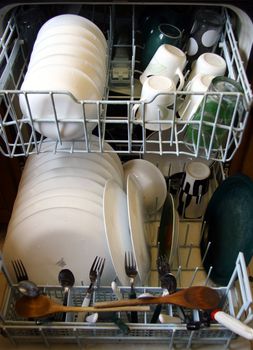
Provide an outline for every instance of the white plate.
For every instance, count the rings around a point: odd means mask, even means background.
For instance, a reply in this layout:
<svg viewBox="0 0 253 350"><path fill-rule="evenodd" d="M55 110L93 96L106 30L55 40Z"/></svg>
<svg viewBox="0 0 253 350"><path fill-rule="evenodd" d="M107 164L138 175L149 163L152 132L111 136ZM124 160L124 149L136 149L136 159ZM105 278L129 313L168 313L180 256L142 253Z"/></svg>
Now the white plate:
<svg viewBox="0 0 253 350"><path fill-rule="evenodd" d="M127 179L127 202L129 221L130 228L131 240L136 262L138 272L141 282L145 285L148 281L148 277L150 270L150 257L145 230L144 217L143 200L142 191L139 184L134 176L130 174Z"/></svg>
<svg viewBox="0 0 253 350"><path fill-rule="evenodd" d="M33 93L27 94L30 110L33 117L41 120L41 122L34 122L35 129L43 135L54 139L58 138L56 125L54 121L55 117L54 110L50 94L43 94L42 91L69 91L78 100L99 100L101 95L93 81L85 74L74 68L65 67L63 71L62 67L54 67L50 66L36 71L31 74L27 74L20 90L29 91L38 91L38 93ZM59 120L83 119L83 109L81 104L76 101L66 93L62 94L54 94L55 109ZM84 133L82 124L69 122L63 123L59 122L60 133L63 139L73 139L83 137ZM97 118L97 105L91 103L84 106L86 119ZM19 100L20 108L25 116L29 117L29 111L24 94L19 94ZM92 130L96 125L96 123L88 123L87 127ZM47 118L51 118L52 123L42 120Z"/></svg>
<svg viewBox="0 0 253 350"><path fill-rule="evenodd" d="M106 76L98 67L95 69L93 64L80 58L68 55L53 55L40 60L30 67L28 67L28 74L31 74L39 69L57 65L58 66L63 68L66 67L72 67L81 71L89 76L89 78L93 80L102 97L104 93Z"/></svg>
<svg viewBox="0 0 253 350"><path fill-rule="evenodd" d="M152 163L142 159L135 159L128 161L123 165L125 182L126 184L128 176L130 173L136 178L141 187L144 200L144 206L146 211L151 214L159 210L162 206L166 198L167 192L167 188L165 179L163 175L159 169Z"/></svg>
<svg viewBox="0 0 253 350"><path fill-rule="evenodd" d="M144 159L152 163L157 167L158 167L164 176L170 176L176 173L183 172L185 168L186 163L192 160L199 160L210 166L214 162L211 160L206 160L202 158L197 158L181 154L180 157L176 155L172 154L167 154L159 155L160 150L159 145L159 132L154 132L146 140L152 142L157 140L157 143L148 143L147 141L145 147L147 152L143 154L143 159ZM170 137L171 131L167 130L161 133L162 141L170 141ZM175 146L170 147L169 142L167 145L165 144L162 145L164 151L176 152L177 151ZM184 148L182 144L180 146L180 150L187 152L190 150L185 146ZM151 151L157 153L146 153ZM181 140L179 135L178 139Z"/></svg>
<svg viewBox="0 0 253 350"><path fill-rule="evenodd" d="M55 208L53 209L46 209L31 216L18 225L15 230L11 231L8 230L3 249L3 259L10 275L14 281L16 281L11 263L11 259L21 259L27 270L30 279L37 284L50 285L58 285L58 273L63 268L68 268L73 272L76 281L75 285L81 285L82 280L85 286L89 284L89 271L95 256L105 257L106 261L104 270L101 279L101 285L109 285L115 277L115 273L107 245L103 220L94 215L79 209L65 208Z"/></svg>
<svg viewBox="0 0 253 350"><path fill-rule="evenodd" d="M33 186L19 188L17 196L15 200L13 210L22 203L36 195L45 191L52 190L70 188L80 189L82 191L88 190L97 194L103 196L103 191L106 181L104 178L91 172L86 171L84 176L73 175L56 177L56 176L49 178L45 179Z"/></svg>
<svg viewBox="0 0 253 350"><path fill-rule="evenodd" d="M52 189L46 190L35 195L31 198L29 198L24 200L20 199L19 204L15 205L15 209L13 210L12 215L15 215L15 217L21 213L28 207L32 205L32 204L42 200L48 199L48 200L52 197L56 197L60 198L61 196L62 198L75 197L84 200L88 199L89 200L101 206L103 205L103 198L98 194L90 191L86 188L82 189L83 188L59 188L55 189Z"/></svg>
<svg viewBox="0 0 253 350"><path fill-rule="evenodd" d="M104 189L103 208L105 228L106 235L109 249L114 267L118 278L122 285L125 286L129 284L129 280L125 273L124 260L125 256L125 252L132 251L131 238L130 236L126 194L118 184L113 180L109 180L106 184Z"/></svg>
<svg viewBox="0 0 253 350"><path fill-rule="evenodd" d="M56 162L60 160L58 159L51 163L52 168L48 167L49 169L42 172L36 176L26 180L26 176L23 176L20 182L19 186L19 190L23 190L31 188L42 181L54 177L60 178L66 176L79 176L85 178L87 174L89 179L91 179L91 173L93 176L93 180L103 185L108 180L112 178L112 175L105 169L100 165L94 162L90 161L85 162L88 164L81 164L83 163L78 164L78 159L71 158L71 159L66 166L60 162Z"/></svg>
<svg viewBox="0 0 253 350"><path fill-rule="evenodd" d="M87 168L87 170L94 169L94 172L99 174L104 172L107 177L109 172L112 178L118 182L121 187L123 187L123 179L120 175L117 168L114 167L110 161L111 158L107 158L102 155L93 153L72 154L62 153L53 154L48 152L47 157L42 158L40 163L34 164L34 162L31 162L25 166L22 176L21 183L26 182L48 171L48 170L60 167L65 167L72 166L79 168ZM95 170L94 167L89 169L89 165L95 163L96 163ZM100 173L100 168L102 170Z"/></svg>
<svg viewBox="0 0 253 350"><path fill-rule="evenodd" d="M40 199L34 202L22 210L18 212L12 212L12 217L9 223L8 229L12 230L16 228L20 223L28 217L40 211L52 208L72 208L81 209L101 218L103 217L103 210L102 206L86 198L82 198L73 196L68 196L64 195L62 196L55 196L44 199Z"/></svg>
<svg viewBox="0 0 253 350"><path fill-rule="evenodd" d="M122 185L122 178L121 183L118 175L116 171L111 172L109 167L106 168L104 164L96 162L96 159L91 160L86 158L70 157L65 156L59 158L47 160L38 167L28 169L24 174L21 179L20 184L20 189L24 185L34 184L42 178L47 178L47 175L52 177L52 174L58 176L71 175L71 174L75 175L79 174L82 175L82 170L87 170L93 172L95 176L99 175L108 180L112 178L116 175L117 177L115 180L120 182L118 183Z"/></svg>
<svg viewBox="0 0 253 350"><path fill-rule="evenodd" d="M30 155L27 159L26 164L32 161L34 164L36 161L36 166L39 166L41 158L48 157L58 156L64 149L69 152L63 152L64 154L68 153L77 155L78 154L86 153L86 145L85 141L81 142L75 141L74 143L66 141L62 143L61 146L58 142L57 147L58 153L54 153L55 146L55 142L48 140L43 140L45 141L41 147L41 151L46 153ZM124 176L122 163L118 155L115 151L106 153L106 151L113 151L113 149L108 143L104 142L103 145L103 151L101 150L103 157L110 161L114 167L118 170L121 178ZM89 135L89 147L93 153L100 150L99 138L94 135ZM79 150L82 152L70 152L71 148L74 148L74 150Z"/></svg>
<svg viewBox="0 0 253 350"><path fill-rule="evenodd" d="M90 31L96 37L100 40L105 49L107 48L107 43L103 33L99 27L93 22L86 18L78 15L72 14L62 14L64 15L59 15L54 17L50 19L45 23L43 25L40 29L38 33L38 38L40 37L51 29L56 30L58 26L76 26L81 27Z"/></svg>

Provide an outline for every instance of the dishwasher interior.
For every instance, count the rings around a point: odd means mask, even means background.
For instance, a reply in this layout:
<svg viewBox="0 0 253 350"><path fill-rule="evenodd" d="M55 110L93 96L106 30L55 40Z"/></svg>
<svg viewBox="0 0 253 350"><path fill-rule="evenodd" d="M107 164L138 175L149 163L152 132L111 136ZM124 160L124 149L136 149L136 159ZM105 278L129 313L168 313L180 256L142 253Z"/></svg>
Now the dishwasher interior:
<svg viewBox="0 0 253 350"><path fill-rule="evenodd" d="M70 147L62 146L62 141L57 110L53 99L60 94L65 94L75 98L69 92L55 91L47 91L42 93L50 95L55 116L49 121L58 134L53 152L116 152L123 162L129 159L139 157L153 162L162 172L167 182L168 192L173 193L171 176L178 167L183 171L188 160L198 158L208 161L211 169L211 178L208 196L209 200L217 187L226 177L229 163L240 144L251 106L252 94L239 51L234 30L234 14L228 9L222 9L226 18L224 30L216 50L227 62L227 76L239 82L243 89L243 93L234 93L237 100L237 108L241 100L243 107L239 111L235 110L229 125L221 123L215 120L206 124L213 129L211 140L203 145L200 136L204 124L203 117L196 122L199 141L185 145L183 128L192 122L179 119L176 112L177 107L189 92L185 91L173 92L173 119L166 121L159 121L159 129L153 134L146 129L145 112L138 121L134 117L134 106L140 97L141 89L139 78L142 72L141 63L141 53L143 49L141 19L145 13L141 5L88 5L53 6L42 12L46 17L66 12L77 13L90 19L98 25L107 38L108 47L106 84L103 99L98 101L75 101L80 105L92 104L96 106L97 118L92 119L64 120L79 124L86 136L83 140L83 148L76 147L77 141L72 141ZM16 317L14 303L18 296L15 283L9 282L5 295L6 304L0 314L0 327L2 335L7 336L12 343L33 342L42 342L47 346L55 342L70 342L82 346L83 342L144 342L167 343L170 349L175 345L182 345L188 348L196 344L220 344L227 348L236 335L218 323L211 321L204 312L196 310L187 310L181 323L150 323L152 312L140 313L139 324L129 324L130 332L126 335L112 322L98 322L94 324L77 322L73 314L67 313L65 321L49 320L27 320ZM18 26L21 7L12 9L12 14L6 21L2 36L0 57L1 65L1 83L0 151L4 156L25 158L31 154L43 152L43 146L49 140L38 133L34 127L35 123L44 123L30 113L22 115L19 105L19 96L24 95L29 111L29 94L41 94L37 91L23 92L20 88L26 72L32 47L26 36L25 30ZM189 220L177 214L175 222L178 239L171 267L179 288L185 288L196 285L207 285L216 288L222 297L223 302L222 309L231 315L247 323L252 322L252 298L243 254L239 253L234 272L227 286L217 286L209 279L210 271L205 271L200 251L200 243L203 233L203 217L193 220ZM157 295L161 294L156 266L159 244L157 237L161 215L158 211L155 215L146 217L146 224L149 235L149 245L152 259L149 283L145 286L136 287L137 293L150 292ZM80 305L87 286L75 286L70 292L68 301L69 305ZM94 301L114 299L110 286L101 286L94 294ZM43 292L62 302L63 295L60 286L39 286ZM99 149L93 149L89 142L88 123L95 123L96 127L93 132L99 139ZM182 318L182 310L174 306L163 306L163 312L172 317ZM174 6L182 17L192 13L195 5L183 7ZM226 136L222 143L217 142L214 132L216 128L222 129ZM124 297L129 291L129 287L123 285L120 289ZM170 7L164 4L158 8L169 12ZM104 149L104 142L111 144L113 150ZM166 132L162 131L162 125L169 124ZM127 322L126 316L121 312L120 318ZM185 76L189 75L189 70L185 70ZM220 102L224 96L220 93ZM209 94L203 93L204 99Z"/></svg>

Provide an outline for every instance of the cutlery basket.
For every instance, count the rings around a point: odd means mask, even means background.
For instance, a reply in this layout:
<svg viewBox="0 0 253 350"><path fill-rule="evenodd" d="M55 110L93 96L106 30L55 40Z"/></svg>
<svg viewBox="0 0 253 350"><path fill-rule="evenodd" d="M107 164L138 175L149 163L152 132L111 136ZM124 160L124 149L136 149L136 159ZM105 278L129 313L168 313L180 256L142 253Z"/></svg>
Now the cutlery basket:
<svg viewBox="0 0 253 350"><path fill-rule="evenodd" d="M81 346L88 343L143 343L168 344L169 348L179 345L189 348L197 344L205 345L216 344L227 348L232 340L236 338L235 334L221 325L210 320L209 314L196 310L184 309L182 318L182 309L171 305L163 306L162 313L177 318L177 322L172 319L166 323L150 323L154 308L153 306L150 312L138 312L138 323L129 323L126 313L122 312L117 315L130 329L126 335L111 319L110 314L94 323L76 322L76 315L72 313L66 313L65 322L59 321L55 318L45 318L28 320L18 317L15 312L15 302L20 296L15 284L6 288L3 306L0 314L1 320L0 327L1 335L8 338L13 344L32 343L44 343L46 347L56 343L72 343ZM243 253L239 253L233 273L228 286L216 288L221 297L224 311L248 324L253 318L251 307L252 297ZM77 306L81 305L87 286L74 286L68 296L68 304ZM63 300L63 289L58 286L40 286L42 292L61 304ZM110 288L102 286L94 292L93 302L115 299ZM159 296L162 292L160 287L136 287L137 295L148 292ZM119 287L123 297L128 298L130 287ZM195 275L189 268L189 273Z"/></svg>
<svg viewBox="0 0 253 350"><path fill-rule="evenodd" d="M84 5L85 15L99 25L107 37L108 43L108 67L107 82L102 100L89 102L96 106L97 118L87 120L84 114L83 119L65 119L63 123L78 123L86 136L83 149L77 149L74 142L67 145L65 152L97 152L87 143L88 137L87 132L89 123L95 123L96 127L93 132L99 136L100 144L100 152L104 151L103 142L109 142L117 153L123 156L130 154L141 155L147 153L153 153L159 155L166 154L196 156L224 162L230 160L239 146L247 121L252 101L252 94L234 34L231 18L231 13L225 9L226 22L217 51L225 60L227 65L226 76L236 80L241 84L243 93L231 93L237 102L231 121L227 124L217 120L207 121L203 120L203 113L197 121L179 119L176 112L179 105L186 96L194 93L187 91L179 91L171 93L174 100L172 107L173 116L171 120L158 120L158 141L149 140L149 132L146 128L144 108L144 102L139 102L141 86L139 80L142 70L140 64L140 59L143 48L143 43L139 18L143 10L142 5L89 5ZM0 61L1 65L0 88L1 109L0 124L0 152L7 157L22 156L41 152L41 144L47 142L44 136L36 132L34 125L47 122L57 131L57 139L54 147L57 153L57 145L61 143L61 135L59 131L59 115L54 100L61 93L73 97L69 92L55 91L44 91L52 100L52 109L55 108L54 115L50 120L39 120L30 112L26 115L22 115L19 106L19 98L22 94L29 110L29 95L40 95L38 91L25 92L20 89L29 61L29 56L26 52L23 40L14 15L9 20L4 31L0 45L1 50ZM118 18L127 25L124 30L131 35L123 44L117 36L120 29ZM184 139L184 130L188 127L194 127L197 138L186 145ZM138 120L134 118L133 108L136 103L140 104L141 116ZM216 129L221 131L225 136L222 142L216 139ZM206 129L211 130L210 140L204 143ZM116 53L118 49L127 54L119 59ZM161 12L170 11L166 5L161 5ZM223 93L218 93L219 107L223 97ZM79 104L85 106L88 101L75 101ZM165 125L168 129L166 134L160 132ZM208 98L208 93L203 93L204 101ZM184 72L186 78L189 73L189 69Z"/></svg>

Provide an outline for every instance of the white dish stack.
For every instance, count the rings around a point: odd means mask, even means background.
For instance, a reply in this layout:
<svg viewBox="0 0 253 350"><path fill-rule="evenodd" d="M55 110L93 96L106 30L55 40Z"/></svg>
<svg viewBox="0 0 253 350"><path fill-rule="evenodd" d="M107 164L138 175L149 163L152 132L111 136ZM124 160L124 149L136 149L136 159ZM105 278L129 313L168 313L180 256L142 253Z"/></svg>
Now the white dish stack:
<svg viewBox="0 0 253 350"><path fill-rule="evenodd" d="M10 260L20 258L27 269L29 278L37 284L58 284L57 275L62 268L68 268L73 271L77 284L89 284L89 269L96 255L104 257L106 261L101 283L107 283L115 278L115 274L105 232L103 213L103 203L104 187L108 180L113 180L123 189L123 168L117 153L67 153L61 152L53 154L54 142L48 142L43 145L42 151L46 152L29 156L25 166L9 224L3 251L3 259L10 274L15 282L14 272ZM92 136L89 146L94 149L99 149L98 137ZM85 150L85 143L76 143L75 148ZM67 140L58 148L63 150L70 146ZM109 144L104 144L105 150L111 150Z"/></svg>
<svg viewBox="0 0 253 350"><path fill-rule="evenodd" d="M72 122L70 120L81 121L84 117L88 120L87 131L91 133L97 124L96 122L89 122L90 118L98 120L99 113L96 103L88 103L102 99L105 89L107 65L107 42L101 30L92 22L86 18L76 15L67 14L53 17L44 24L39 31L32 51L28 68L21 89L27 94L20 94L19 100L22 113L29 119L33 117L33 126L42 135L56 140L60 137L64 140L78 139L84 137L84 128L82 123ZM79 101L89 101L83 106ZM56 117L58 121L59 131L55 122ZM51 95L47 92L56 92Z"/></svg>
<svg viewBox="0 0 253 350"><path fill-rule="evenodd" d="M3 260L12 280L16 281L12 264L12 260L21 259L27 270L30 280L38 284L53 285L58 285L57 275L62 268L69 268L74 274L77 285L89 285L89 270L96 255L107 259L101 280L102 285L110 285L117 275L121 285L127 285L129 281L125 273L124 265L125 253L132 251L137 264L138 276L136 283L144 285L148 283L151 260L149 246L149 238L145 228L145 217L152 207L153 213L155 203L160 203L156 210L162 207L166 193L166 183L160 172L153 164L140 159L129 161L123 167L117 153L107 152L112 150L111 145L103 143L104 153L97 152L93 153L86 152L85 143L75 142L75 148L78 152L68 153L63 151L70 148L70 141L65 141L58 148L58 152L54 153L55 142L48 140L42 146L42 153L29 156L24 168L7 233L3 250ZM99 151L99 139L93 135L88 144L90 149ZM152 187L152 183L160 189L154 197Z"/></svg>

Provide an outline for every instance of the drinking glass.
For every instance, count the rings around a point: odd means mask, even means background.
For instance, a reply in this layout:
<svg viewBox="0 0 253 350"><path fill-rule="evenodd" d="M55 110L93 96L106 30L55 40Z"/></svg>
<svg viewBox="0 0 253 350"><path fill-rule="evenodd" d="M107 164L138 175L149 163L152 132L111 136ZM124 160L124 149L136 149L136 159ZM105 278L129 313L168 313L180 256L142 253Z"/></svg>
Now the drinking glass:
<svg viewBox="0 0 253 350"><path fill-rule="evenodd" d="M195 15L194 21L188 41L186 50L189 62L192 62L204 52L214 52L216 48L217 44L220 39L224 25L225 21L224 15L214 10L208 9L202 9L197 11Z"/></svg>
<svg viewBox="0 0 253 350"><path fill-rule="evenodd" d="M217 149L221 146L225 147L230 130L238 121L243 109L243 91L241 85L236 81L230 78L220 76L213 79L208 90L210 92L215 92L219 94L207 93L206 97L203 99L196 112L193 116L192 121L196 121L196 123L189 124L186 128L184 139L187 145L197 145L197 143L200 135L199 146L201 147ZM203 121L202 125L198 123L201 119Z"/></svg>

